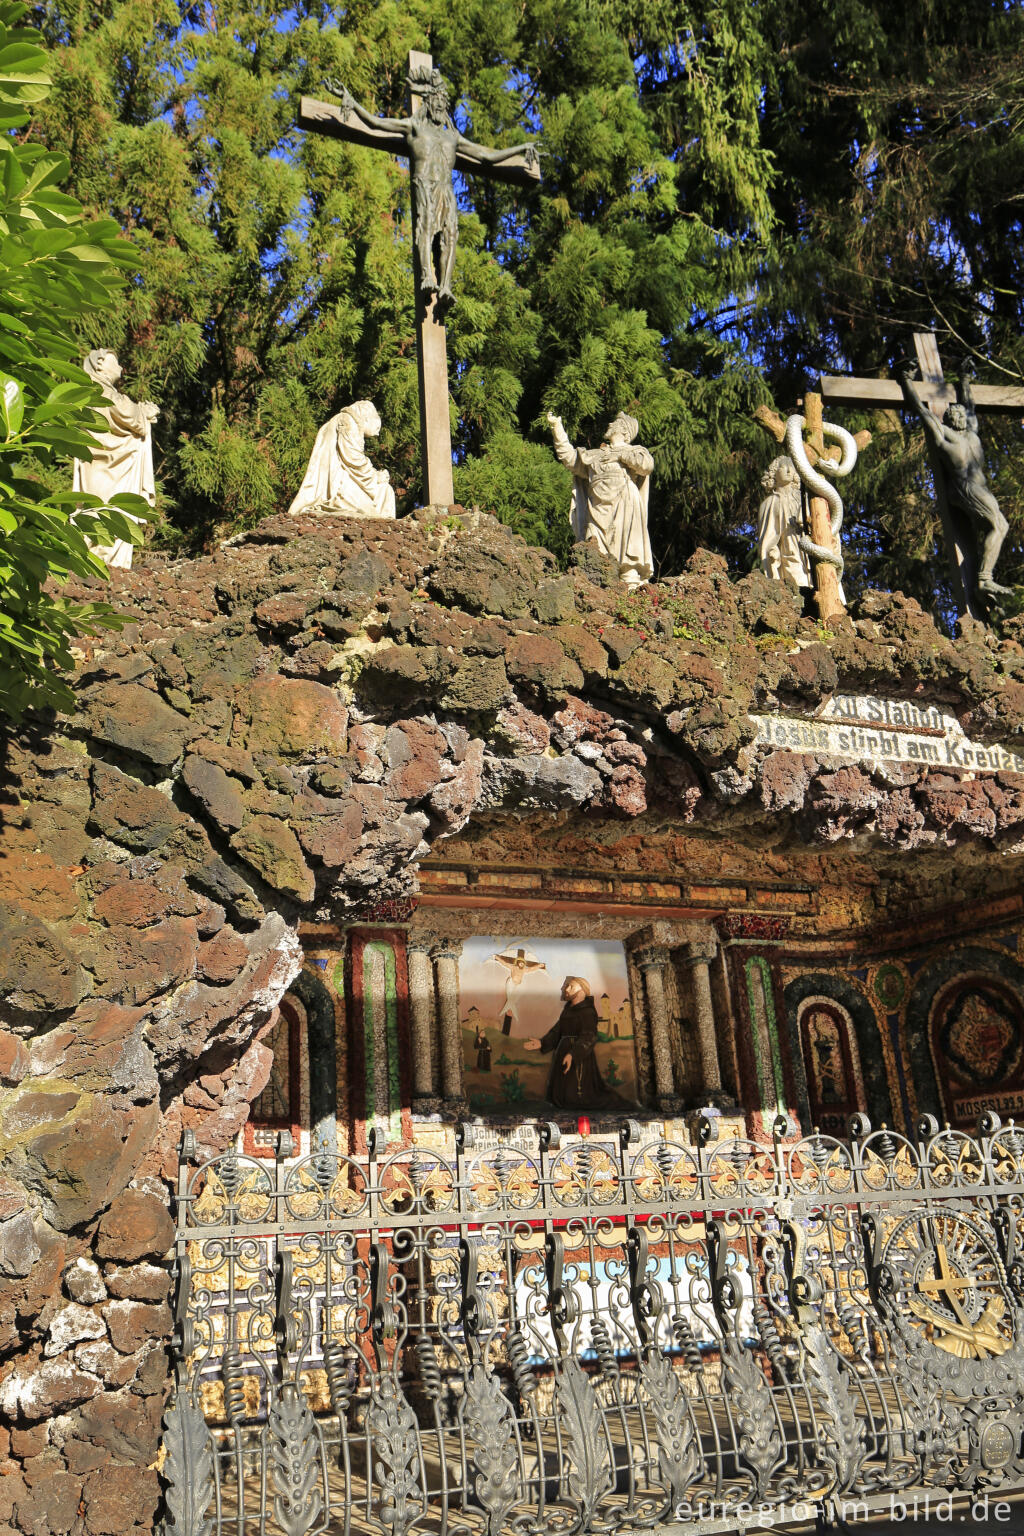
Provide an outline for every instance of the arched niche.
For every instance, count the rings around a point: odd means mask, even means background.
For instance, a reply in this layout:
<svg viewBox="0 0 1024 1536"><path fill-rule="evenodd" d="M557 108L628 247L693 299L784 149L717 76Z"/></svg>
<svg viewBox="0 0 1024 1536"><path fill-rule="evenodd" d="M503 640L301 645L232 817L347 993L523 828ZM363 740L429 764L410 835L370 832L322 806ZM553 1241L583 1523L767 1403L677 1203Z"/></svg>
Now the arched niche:
<svg viewBox="0 0 1024 1536"><path fill-rule="evenodd" d="M279 1006L277 1016L263 1042L274 1055L269 1082L253 1104L244 1134L245 1150L255 1155L272 1155L279 1130L290 1130L297 1150L308 1150L336 1155L338 1149L337 1106L336 1013L331 993L315 970L306 967L295 979Z"/></svg>
<svg viewBox="0 0 1024 1536"><path fill-rule="evenodd" d="M812 1095L815 1074L813 1064L807 1060L807 1046L803 1037L809 1033L811 1011L816 1003L821 1011L832 1008L842 1054L842 1032L847 1034L846 1057L848 1062L849 1084L856 1094L859 1079L865 1103L853 1106L865 1109L874 1124L893 1123L893 1107L877 1017L867 997L843 977L827 972L810 972L793 979L785 988L787 1018L794 1058L800 1065L798 1088L801 1098L801 1114L809 1129L813 1122Z"/></svg>
<svg viewBox="0 0 1024 1536"><path fill-rule="evenodd" d="M918 973L907 1008L907 1032L921 1108L965 1129L972 1129L979 1115L994 1109L1003 1119L1024 1116L1024 968L1006 951L966 945L939 958ZM921 1086L925 1086L933 1101L926 1102Z"/></svg>

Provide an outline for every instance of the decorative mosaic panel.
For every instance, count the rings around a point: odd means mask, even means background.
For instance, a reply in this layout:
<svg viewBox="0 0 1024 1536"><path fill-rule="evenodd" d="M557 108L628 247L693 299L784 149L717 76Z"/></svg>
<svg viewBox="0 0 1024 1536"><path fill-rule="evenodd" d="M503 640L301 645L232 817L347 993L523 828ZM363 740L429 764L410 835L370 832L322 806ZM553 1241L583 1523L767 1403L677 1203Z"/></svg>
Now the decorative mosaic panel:
<svg viewBox="0 0 1024 1536"><path fill-rule="evenodd" d="M939 1076L947 1098L947 1110L953 1122L965 1126L972 1125L979 1115L994 1109L1000 1114L1024 1113L1024 1010L1019 997L1000 979L990 975L957 979L936 1001L932 1024L932 1045Z"/></svg>

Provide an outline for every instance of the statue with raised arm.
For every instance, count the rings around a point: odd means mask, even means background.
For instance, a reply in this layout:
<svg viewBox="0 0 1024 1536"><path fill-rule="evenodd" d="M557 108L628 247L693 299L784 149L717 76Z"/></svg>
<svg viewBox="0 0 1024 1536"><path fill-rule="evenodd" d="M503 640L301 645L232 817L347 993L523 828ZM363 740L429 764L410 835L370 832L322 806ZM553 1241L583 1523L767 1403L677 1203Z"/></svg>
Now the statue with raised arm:
<svg viewBox="0 0 1024 1536"><path fill-rule="evenodd" d="M575 475L571 517L576 542L591 541L618 562L623 581L635 587L648 581L654 571L648 531L649 479L655 465L649 450L634 443L639 427L637 419L622 412L609 425L600 448L582 449L571 444L560 417L549 412L547 419L552 428L555 454Z"/></svg>
<svg viewBox="0 0 1024 1536"><path fill-rule="evenodd" d="M536 151L528 144L493 150L465 138L451 120L447 88L439 70L433 69L425 80L409 80L421 92L423 110L404 118L380 119L362 108L341 83L325 81L326 88L341 98L343 110L373 130L401 135L405 141L404 153L409 155L412 179L414 236L419 262L421 287L425 294L437 293L438 299L450 304L453 299L452 285L458 229L458 211L453 182L457 158L495 165L524 156L528 165L536 164Z"/></svg>
<svg viewBox="0 0 1024 1536"><path fill-rule="evenodd" d="M980 593L982 611L985 597L1006 595L1012 590L994 581L994 568L1009 526L986 480L984 454L977 429L978 425L968 377L962 377L957 388L957 402L948 406L941 420L931 411L909 368L900 376L904 399L923 424L939 512L954 570L963 585L967 611Z"/></svg>

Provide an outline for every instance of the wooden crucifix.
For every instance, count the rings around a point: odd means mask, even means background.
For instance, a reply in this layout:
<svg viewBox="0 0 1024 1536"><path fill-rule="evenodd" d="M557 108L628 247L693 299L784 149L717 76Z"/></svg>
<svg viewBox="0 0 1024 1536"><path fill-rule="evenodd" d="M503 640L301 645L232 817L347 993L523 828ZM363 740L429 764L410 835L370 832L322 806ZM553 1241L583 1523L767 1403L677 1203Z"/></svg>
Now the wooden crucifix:
<svg viewBox="0 0 1024 1536"><path fill-rule="evenodd" d="M460 133L450 118L447 88L429 53L409 52L409 116L395 119L376 118L362 108L342 85L325 81L326 89L342 98L340 107L305 96L300 102L299 127L410 158L410 162L423 484L424 503L450 505L454 499L452 467L446 339L444 316L453 299L451 286L458 230L453 171L481 174L518 186L530 186L541 179L535 148L521 145L499 150L475 144Z"/></svg>
<svg viewBox="0 0 1024 1536"><path fill-rule="evenodd" d="M985 622L993 602L1007 591L995 581L993 571L1008 526L985 479L983 453L977 434L977 413L1024 414L1024 387L971 384L964 378L955 388L945 377L935 334L926 331L913 335L919 378L867 379L839 376L821 376L822 396L833 404L892 410L901 406L913 410L922 422L958 613Z"/></svg>

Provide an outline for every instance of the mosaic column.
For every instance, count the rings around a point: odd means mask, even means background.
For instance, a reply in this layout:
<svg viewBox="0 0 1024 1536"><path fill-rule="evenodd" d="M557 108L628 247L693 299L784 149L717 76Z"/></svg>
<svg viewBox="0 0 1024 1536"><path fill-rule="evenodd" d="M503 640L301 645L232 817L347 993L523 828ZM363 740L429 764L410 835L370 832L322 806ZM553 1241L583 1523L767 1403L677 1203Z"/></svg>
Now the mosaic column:
<svg viewBox="0 0 1024 1536"><path fill-rule="evenodd" d="M434 980L431 962L432 940L423 936L409 935L406 940L412 1056L412 1092L414 1099L426 1099L432 1097L432 1032Z"/></svg>
<svg viewBox="0 0 1024 1536"><path fill-rule="evenodd" d="M462 948L462 940L443 940L436 943L431 950L431 957L434 961L439 1019L441 1082L442 1096L447 1100L460 1100L463 1096L463 1071L461 1026L459 1014L458 961Z"/></svg>
<svg viewBox="0 0 1024 1536"><path fill-rule="evenodd" d="M696 1017L696 1025L702 1073L702 1093L720 1094L722 1087L715 1026L714 1010L710 976L710 966L717 952L717 945L713 940L689 942L681 948L681 958L691 968L693 997Z"/></svg>
<svg viewBox="0 0 1024 1536"><path fill-rule="evenodd" d="M669 1027L669 1019L664 986L664 969L668 961L668 949L662 946L654 945L634 951L633 959L644 978L656 1091L659 1102L670 1100L674 1094L674 1084Z"/></svg>

